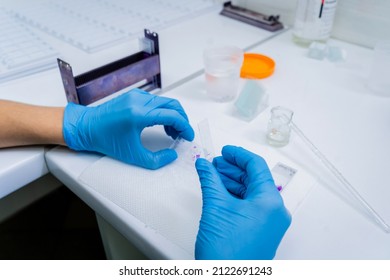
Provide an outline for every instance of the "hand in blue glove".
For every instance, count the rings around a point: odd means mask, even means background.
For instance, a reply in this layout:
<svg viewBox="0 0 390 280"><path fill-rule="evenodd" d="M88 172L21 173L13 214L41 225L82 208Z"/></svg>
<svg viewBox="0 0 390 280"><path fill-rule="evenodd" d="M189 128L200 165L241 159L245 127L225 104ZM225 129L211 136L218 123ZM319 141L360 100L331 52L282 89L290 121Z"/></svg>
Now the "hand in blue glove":
<svg viewBox="0 0 390 280"><path fill-rule="evenodd" d="M144 148L141 142L141 133L144 128L156 125L164 125L166 133L174 139L179 136L191 142L194 137L194 132L188 121L185 111L177 100L164 97L157 96L141 90L135 89L121 95L103 104L96 107L87 107L69 103L65 109L63 125L63 133L65 142L71 149L76 150L95 151L112 157L127 163L136 165L150 169L156 169L165 165L171 162L177 158L177 153L172 149L164 149L156 152L152 152Z"/></svg>
<svg viewBox="0 0 390 280"><path fill-rule="evenodd" d="M197 159L196 166L202 188L203 206L201 219L195 247L195 259L273 259L280 242L291 222L291 218L275 185L269 169L263 158L240 147L226 146L222 150L222 156L214 159L212 164L204 159Z"/></svg>

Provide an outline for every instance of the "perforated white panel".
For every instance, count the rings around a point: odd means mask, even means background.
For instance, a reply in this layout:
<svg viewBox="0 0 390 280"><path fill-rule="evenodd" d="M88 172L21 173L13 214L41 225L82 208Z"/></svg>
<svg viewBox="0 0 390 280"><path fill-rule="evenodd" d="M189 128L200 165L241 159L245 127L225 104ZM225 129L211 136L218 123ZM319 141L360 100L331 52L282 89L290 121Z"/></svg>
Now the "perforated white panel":
<svg viewBox="0 0 390 280"><path fill-rule="evenodd" d="M169 240L180 246L193 256L196 236L201 213L201 192L200 185L194 164L194 143L182 142L176 149L179 156L175 162L155 171L148 170L126 164L104 157L85 170L80 176L80 180L137 218L147 226L152 228Z"/></svg>

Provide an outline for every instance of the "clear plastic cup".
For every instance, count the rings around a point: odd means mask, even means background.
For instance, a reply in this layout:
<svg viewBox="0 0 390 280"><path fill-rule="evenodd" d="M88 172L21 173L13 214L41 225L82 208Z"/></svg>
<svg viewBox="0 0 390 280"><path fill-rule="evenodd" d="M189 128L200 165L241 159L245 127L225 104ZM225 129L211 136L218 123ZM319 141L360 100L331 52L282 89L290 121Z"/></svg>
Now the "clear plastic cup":
<svg viewBox="0 0 390 280"><path fill-rule="evenodd" d="M390 65L390 40L384 40L378 42L375 46L374 51L374 55L371 70L368 81L367 85L373 92L375 94L383 96L390 97L390 81L389 77Z"/></svg>
<svg viewBox="0 0 390 280"><path fill-rule="evenodd" d="M239 84L240 72L243 61L243 51L237 47L229 46L206 49L203 54L205 70L206 88L207 93L210 98L218 102L227 102L232 100L237 96Z"/></svg>

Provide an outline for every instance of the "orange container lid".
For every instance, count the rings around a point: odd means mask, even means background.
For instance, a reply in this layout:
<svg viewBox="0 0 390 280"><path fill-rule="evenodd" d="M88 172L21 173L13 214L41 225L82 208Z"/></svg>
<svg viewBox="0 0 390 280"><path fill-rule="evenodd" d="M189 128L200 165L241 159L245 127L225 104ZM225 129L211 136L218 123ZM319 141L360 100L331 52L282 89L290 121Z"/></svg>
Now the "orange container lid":
<svg viewBox="0 0 390 280"><path fill-rule="evenodd" d="M274 60L269 57L260 54L250 53L244 53L244 59L240 74L241 78L254 79L259 79L268 77L273 74L275 68L275 64Z"/></svg>

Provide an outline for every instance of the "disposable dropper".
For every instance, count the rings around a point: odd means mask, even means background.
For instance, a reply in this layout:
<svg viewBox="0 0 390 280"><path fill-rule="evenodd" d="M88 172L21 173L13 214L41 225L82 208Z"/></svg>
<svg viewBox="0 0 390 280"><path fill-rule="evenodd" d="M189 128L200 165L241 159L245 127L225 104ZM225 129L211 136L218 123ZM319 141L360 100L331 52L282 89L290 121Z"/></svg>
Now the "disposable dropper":
<svg viewBox="0 0 390 280"><path fill-rule="evenodd" d="M294 122L291 122L291 127L294 132L301 138L310 149L331 172L340 182L345 188L364 208L371 216L374 220L386 233L390 233L390 226L380 216L364 199L358 192L346 179L341 173L318 149L304 134L297 126Z"/></svg>

